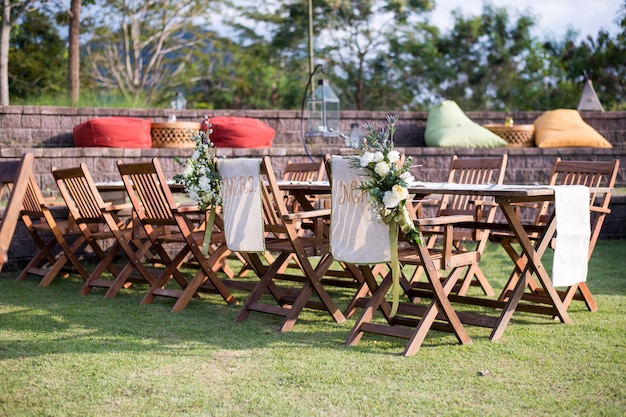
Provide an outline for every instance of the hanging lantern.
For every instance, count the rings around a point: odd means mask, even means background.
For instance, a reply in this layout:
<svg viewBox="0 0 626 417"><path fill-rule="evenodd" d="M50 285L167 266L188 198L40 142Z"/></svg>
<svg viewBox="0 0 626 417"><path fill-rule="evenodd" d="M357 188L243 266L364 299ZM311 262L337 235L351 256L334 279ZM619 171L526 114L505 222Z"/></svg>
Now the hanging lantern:
<svg viewBox="0 0 626 417"><path fill-rule="evenodd" d="M307 108L308 112L307 132L307 136L339 136L340 128L339 124L340 106L340 101L326 80L318 80L318 85L309 99Z"/></svg>

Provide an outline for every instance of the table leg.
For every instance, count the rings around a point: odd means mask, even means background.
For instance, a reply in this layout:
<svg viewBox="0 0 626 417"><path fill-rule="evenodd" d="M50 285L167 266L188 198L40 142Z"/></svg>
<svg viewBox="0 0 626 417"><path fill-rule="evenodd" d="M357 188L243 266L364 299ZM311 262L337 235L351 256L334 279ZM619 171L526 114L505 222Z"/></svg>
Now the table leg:
<svg viewBox="0 0 626 417"><path fill-rule="evenodd" d="M555 311L555 316L559 318L562 323L571 323L571 320L562 301L552 283L550 278L541 261L541 254L544 252L536 250L540 248L553 237L556 229L556 221L554 215L551 217L541 238L537 243L535 248L525 231L520 219L517 215L509 199L496 199L514 233L528 261L499 318L490 336L491 341L500 339L520 301L527 285L531 278L531 274L535 273L539 282L546 292Z"/></svg>

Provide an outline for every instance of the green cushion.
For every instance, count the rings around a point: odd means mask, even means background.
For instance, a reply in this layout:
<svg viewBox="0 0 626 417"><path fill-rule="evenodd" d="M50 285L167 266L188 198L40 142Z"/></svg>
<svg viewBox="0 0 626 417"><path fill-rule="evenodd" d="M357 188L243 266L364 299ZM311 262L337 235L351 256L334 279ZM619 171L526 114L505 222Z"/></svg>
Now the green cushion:
<svg viewBox="0 0 626 417"><path fill-rule="evenodd" d="M426 124L425 139L426 145L432 147L463 147L476 148L499 147L507 147L507 141L485 128L475 123L465 115L458 105L453 101L447 100L430 110Z"/></svg>

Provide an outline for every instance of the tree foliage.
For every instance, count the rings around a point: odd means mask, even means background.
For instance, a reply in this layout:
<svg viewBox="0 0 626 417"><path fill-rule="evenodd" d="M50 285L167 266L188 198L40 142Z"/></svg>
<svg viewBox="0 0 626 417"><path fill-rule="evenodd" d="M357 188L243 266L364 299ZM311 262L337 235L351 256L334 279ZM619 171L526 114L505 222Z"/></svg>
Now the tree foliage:
<svg viewBox="0 0 626 417"><path fill-rule="evenodd" d="M436 4L430 0L314 0L310 22L308 0L214 0L210 2L199 0L97 0L97 9L91 8L94 20L82 25L83 38L90 77L80 76L82 84L152 106L168 106L176 91L184 91L190 106L195 108L254 109L299 109L311 71L310 60L325 67L325 74L341 101L341 109L400 111L426 110L441 97L454 100L465 110L545 110L559 107L576 108L587 73L592 80L605 109L624 109L626 92L626 3L619 9L615 21L622 31L616 35L604 29L579 41L577 32L569 31L561 39L541 38L534 34L536 17L532 13L497 7L487 1L480 15L464 15L459 11L453 12L453 27L445 32L429 23L430 12ZM11 51L12 67L31 66L37 50L46 48L33 36L33 40L22 39ZM9 17L22 13L26 1L2 0L12 8ZM53 91L63 84L50 78L40 91ZM313 32L313 56L309 56L309 22ZM26 94L12 85L12 97ZM15 20L4 19L2 24L14 24ZM51 62L46 69L53 69L56 64ZM56 55L65 59L65 51Z"/></svg>
<svg viewBox="0 0 626 417"><path fill-rule="evenodd" d="M65 75L64 71L67 59L65 42L61 38L48 14L36 9L24 14L20 23L15 25L11 33L10 46L11 59L8 66L9 88L13 97L22 99L37 97L43 95L58 95L64 91Z"/></svg>
<svg viewBox="0 0 626 417"><path fill-rule="evenodd" d="M2 0L2 5L0 10L2 11L2 18L0 24L0 105L9 105L9 78L8 73L10 40L11 30L17 22L31 6L33 2L32 0Z"/></svg>
<svg viewBox="0 0 626 417"><path fill-rule="evenodd" d="M118 91L128 100L143 99L146 104L154 103L159 96L181 84L180 77L199 41L194 35L193 19L207 11L206 2L199 0L106 0L100 5L102 14L93 31L93 37L87 49L93 77L101 87Z"/></svg>

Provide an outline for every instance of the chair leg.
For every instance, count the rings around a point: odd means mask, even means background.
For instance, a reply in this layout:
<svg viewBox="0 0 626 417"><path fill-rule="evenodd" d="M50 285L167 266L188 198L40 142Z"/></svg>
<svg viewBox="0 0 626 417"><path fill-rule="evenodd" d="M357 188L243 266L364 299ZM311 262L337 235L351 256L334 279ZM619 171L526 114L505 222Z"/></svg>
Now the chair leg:
<svg viewBox="0 0 626 417"><path fill-rule="evenodd" d="M271 312L277 315L286 315L285 309L282 305L282 299L277 297L278 294L271 292L276 302L282 306L279 307L269 308L261 308L258 302L263 294L269 289L273 278L282 265L290 259L290 253L281 253L271 265L264 270L263 274L260 275L260 280L249 295L241 308L235 316L234 322L240 322L248 318L251 312L256 310L260 311ZM254 263L252 268L255 268L255 272L259 273L258 267L254 267Z"/></svg>
<svg viewBox="0 0 626 417"><path fill-rule="evenodd" d="M218 261L229 251L225 244L219 246L207 260L200 255L199 261L201 267L192 280L188 282L187 286L179 297L170 312L178 312L183 310L191 299L197 292L201 285L207 281L210 281L216 293L220 294L228 304L236 304L237 301L216 274L211 265L216 265L219 270Z"/></svg>
<svg viewBox="0 0 626 417"><path fill-rule="evenodd" d="M433 289L434 296L426 311L423 315L412 336L406 346L403 356L410 356L416 354L439 313L443 313L458 341L464 345L472 342L464 327L461 321L448 300L448 296L454 287L463 270L458 268L452 271L444 282L438 271L426 267L427 277Z"/></svg>

